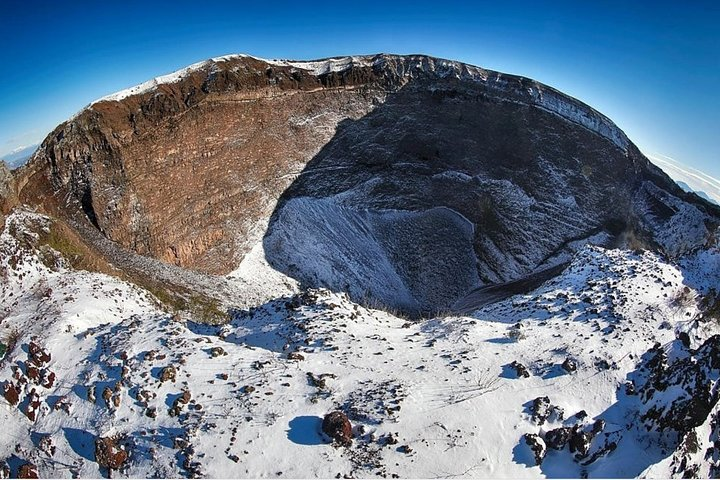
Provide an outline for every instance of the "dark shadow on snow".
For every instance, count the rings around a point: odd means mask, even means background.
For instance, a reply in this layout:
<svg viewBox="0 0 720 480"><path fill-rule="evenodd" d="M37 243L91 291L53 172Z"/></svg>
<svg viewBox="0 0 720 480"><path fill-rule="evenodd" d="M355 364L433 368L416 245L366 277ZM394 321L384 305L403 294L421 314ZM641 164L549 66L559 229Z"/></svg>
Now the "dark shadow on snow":
<svg viewBox="0 0 720 480"><path fill-rule="evenodd" d="M293 443L301 445L319 445L325 443L323 439L321 431L322 419L316 416L298 416L291 420L288 424L287 438Z"/></svg>
<svg viewBox="0 0 720 480"><path fill-rule="evenodd" d="M94 462L95 460L95 436L84 430L73 428L63 428L64 435L69 445L76 454L87 460Z"/></svg>

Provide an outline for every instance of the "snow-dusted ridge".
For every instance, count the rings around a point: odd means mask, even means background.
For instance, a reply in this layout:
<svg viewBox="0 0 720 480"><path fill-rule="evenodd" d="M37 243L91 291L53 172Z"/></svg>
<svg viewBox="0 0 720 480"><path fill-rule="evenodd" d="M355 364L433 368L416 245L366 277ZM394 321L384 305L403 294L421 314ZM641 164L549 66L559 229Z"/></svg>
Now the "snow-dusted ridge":
<svg viewBox="0 0 720 480"><path fill-rule="evenodd" d="M100 102L119 101L132 96L139 95L152 91L160 85L176 83L193 73L205 69L211 74L219 63L245 58L251 58L272 65L290 67L305 70L316 76L342 72L354 67L384 67L389 66L395 69L397 74L408 80L416 77L421 73L429 73L444 77L453 77L464 80L484 83L500 93L510 91L521 94L524 99L519 102L535 106L556 114L564 119L581 125L611 141L621 149L626 150L629 143L627 136L607 117L584 103L536 81L517 76L496 72L460 62L421 55L394 55L388 54L345 56L306 61L279 59L266 59L246 54L232 54L212 58L196 63L168 74L156 77L140 84L97 99L82 111Z"/></svg>
<svg viewBox="0 0 720 480"><path fill-rule="evenodd" d="M237 58L251 57L248 55L240 54L217 57L194 63L188 66L168 74L159 76L147 81L129 88L107 95L91 102L90 106L106 101L120 101L128 97L145 93L153 90L162 84L170 84L178 82L192 73L217 63Z"/></svg>

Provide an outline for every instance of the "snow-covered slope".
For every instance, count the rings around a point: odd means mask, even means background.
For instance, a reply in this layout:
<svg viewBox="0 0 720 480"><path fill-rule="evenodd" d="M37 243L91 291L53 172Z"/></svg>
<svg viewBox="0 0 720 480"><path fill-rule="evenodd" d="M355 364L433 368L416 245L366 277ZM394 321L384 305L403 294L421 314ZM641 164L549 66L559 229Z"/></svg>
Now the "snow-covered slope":
<svg viewBox="0 0 720 480"><path fill-rule="evenodd" d="M0 365L0 381L19 390L18 406L0 399L3 434L0 451L13 473L29 461L46 477L97 477L109 473L97 463L96 438L109 438L130 455L112 475L139 477L176 476L244 477L491 477L662 476L682 474L673 462L678 441L671 433L647 432L638 418L649 407L625 385L642 377L649 352L663 350L670 363L685 358L718 331L716 324L700 312L701 298L718 285L712 271L700 271L720 254L713 246L679 266L667 264L655 254L584 247L562 274L535 291L492 304L467 316L444 316L415 322L353 304L346 295L323 290L296 291L251 308L231 310L229 324L212 328L164 311L147 292L109 276L71 270L46 247L37 249L36 233L47 227L48 219L25 211L9 217L0 240L2 251L2 337L16 342ZM548 451L539 466L527 442L550 442L547 431L577 426L573 442L589 450L577 460L567 448ZM348 414L355 436L349 446L332 445L320 432L323 415L337 409ZM283 279L271 280L259 255L240 267L235 278L249 278L255 272L267 280L270 293ZM703 424L696 435L700 446L712 441L714 429ZM694 458L704 475L712 462ZM32 363L45 352L50 358Z"/></svg>

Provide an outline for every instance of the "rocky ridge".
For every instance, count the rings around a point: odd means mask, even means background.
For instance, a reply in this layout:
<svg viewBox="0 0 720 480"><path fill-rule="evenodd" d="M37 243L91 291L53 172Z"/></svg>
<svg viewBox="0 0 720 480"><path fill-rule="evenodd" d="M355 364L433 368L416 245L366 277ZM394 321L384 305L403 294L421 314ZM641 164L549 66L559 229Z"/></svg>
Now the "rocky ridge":
<svg viewBox="0 0 720 480"><path fill-rule="evenodd" d="M121 249L189 269L223 275L235 269L259 241L271 266L303 283L350 292L354 299L417 313L449 308L482 286L511 281L567 261L578 246L588 242L608 245L628 239L675 257L702 245L718 223L718 210L682 191L639 152L615 124L587 105L533 80L421 55L374 55L304 62L265 60L243 55L215 58L94 102L48 136L30 163L15 175L12 200L4 207L25 203L99 233Z"/></svg>

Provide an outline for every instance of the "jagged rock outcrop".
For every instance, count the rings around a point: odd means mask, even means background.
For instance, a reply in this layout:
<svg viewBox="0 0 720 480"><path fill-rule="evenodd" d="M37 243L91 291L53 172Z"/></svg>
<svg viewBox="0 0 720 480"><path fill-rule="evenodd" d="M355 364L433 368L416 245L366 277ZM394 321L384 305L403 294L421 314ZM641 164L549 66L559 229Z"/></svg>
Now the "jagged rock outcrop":
<svg viewBox="0 0 720 480"><path fill-rule="evenodd" d="M720 377L720 335L715 335L706 340L698 349L685 351L681 357L670 363L665 351L659 346L646 353L646 361L641 371L646 377L643 383L636 388L643 406L641 418L649 430L665 431L669 430L676 432L681 436L706 422L720 398L717 387Z"/></svg>
<svg viewBox="0 0 720 480"><path fill-rule="evenodd" d="M266 257L273 267L307 284L348 291L354 298L415 313L447 308L482 285L511 281L563 261L577 240L605 241L623 235L670 255L678 255L702 243L718 223L718 209L684 192L652 165L611 121L588 106L536 81L424 56L375 55L310 62L266 61L242 55L210 60L96 102L59 127L42 144L31 162L17 172L19 201L39 205L50 213L93 225L103 235L124 248L180 266L212 273L226 273L236 268L248 250L262 239Z"/></svg>

